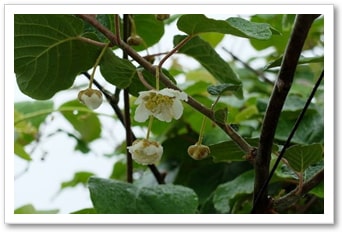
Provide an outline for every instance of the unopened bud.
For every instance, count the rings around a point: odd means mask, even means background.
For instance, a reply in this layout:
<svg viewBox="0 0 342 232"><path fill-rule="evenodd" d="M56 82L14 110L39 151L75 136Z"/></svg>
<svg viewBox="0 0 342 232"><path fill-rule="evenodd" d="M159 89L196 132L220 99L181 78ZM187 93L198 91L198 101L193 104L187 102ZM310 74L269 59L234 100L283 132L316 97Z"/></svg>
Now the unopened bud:
<svg viewBox="0 0 342 232"><path fill-rule="evenodd" d="M98 108L102 103L103 102L102 93L98 90L87 88L89 89L81 90L78 94L78 99L89 108L94 109Z"/></svg>
<svg viewBox="0 0 342 232"><path fill-rule="evenodd" d="M196 160L200 160L205 158L209 155L210 151L209 147L201 144L199 145L196 144L194 145L189 146L188 150L188 154L194 159Z"/></svg>
<svg viewBox="0 0 342 232"><path fill-rule="evenodd" d="M130 35L132 36L128 37L127 42L129 45L133 46L137 46L142 44L143 40L139 35Z"/></svg>
<svg viewBox="0 0 342 232"><path fill-rule="evenodd" d="M157 20L162 21L169 18L170 16L170 14L156 14L155 16Z"/></svg>

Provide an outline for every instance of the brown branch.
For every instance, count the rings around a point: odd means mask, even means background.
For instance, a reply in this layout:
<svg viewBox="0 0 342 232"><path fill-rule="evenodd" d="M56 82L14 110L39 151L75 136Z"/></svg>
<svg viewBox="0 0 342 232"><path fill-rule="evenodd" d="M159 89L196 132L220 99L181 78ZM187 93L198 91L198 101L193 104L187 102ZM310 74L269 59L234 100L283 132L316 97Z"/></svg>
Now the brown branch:
<svg viewBox="0 0 342 232"><path fill-rule="evenodd" d="M268 179L271 154L274 137L279 118L288 93L292 84L293 78L302 48L312 23L319 15L297 15L292 33L286 48L281 67L267 108L262 127L257 154L255 161L255 173L254 196L254 204L253 209L256 210L252 213L263 213L268 212L268 208L270 204L269 199L267 196L267 187L264 192L262 190L264 182ZM257 196L258 200L256 201Z"/></svg>
<svg viewBox="0 0 342 232"><path fill-rule="evenodd" d="M125 121L126 141L126 145L127 147L132 145L133 141L133 139L131 127L131 120L130 107L129 94L128 89L124 89L124 113ZM128 151L130 150L126 149L127 164L126 173L127 182L129 183L133 183L133 163L132 154ZM123 40L126 42L131 32L131 27L129 19L129 15L125 14L123 18ZM115 30L117 37L117 41L121 41L120 34L120 19L118 15L115 15ZM128 56L126 52L123 52L123 59L128 60Z"/></svg>
<svg viewBox="0 0 342 232"><path fill-rule="evenodd" d="M117 45L124 51L134 60L138 63L149 72L155 75L156 71L156 66L153 66L149 61L145 59L141 56L132 48L127 44L123 42L117 41L117 37L107 28L100 23L94 18L87 15L76 15L89 23L110 40L113 45ZM215 120L212 110L206 107L200 103L190 96L189 95L187 103L192 107L207 117L214 122L230 136L239 146L244 152L249 153L253 150L253 147L248 144L229 124L221 123ZM174 89L181 91L178 87L171 82L167 76L160 72L160 80L166 87Z"/></svg>
<svg viewBox="0 0 342 232"><path fill-rule="evenodd" d="M301 194L298 194L298 192L297 188L293 190L284 196L276 200L274 200L273 204L273 208L278 212L284 211L292 206L299 200L302 198L302 195L308 192L316 186L322 181L324 180L324 169L318 172L318 173L303 184Z"/></svg>

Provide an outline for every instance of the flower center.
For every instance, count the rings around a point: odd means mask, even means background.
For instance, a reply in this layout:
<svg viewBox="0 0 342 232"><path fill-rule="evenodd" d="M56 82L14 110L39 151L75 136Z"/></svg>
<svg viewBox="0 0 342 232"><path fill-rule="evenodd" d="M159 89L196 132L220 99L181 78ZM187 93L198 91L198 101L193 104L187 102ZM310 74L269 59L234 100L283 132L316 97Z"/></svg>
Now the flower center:
<svg viewBox="0 0 342 232"><path fill-rule="evenodd" d="M174 97L171 97L155 93L150 93L150 95L145 97L144 99L145 103L145 107L149 110L154 113L156 112L160 112L162 109L162 108L166 107L168 108L172 106Z"/></svg>

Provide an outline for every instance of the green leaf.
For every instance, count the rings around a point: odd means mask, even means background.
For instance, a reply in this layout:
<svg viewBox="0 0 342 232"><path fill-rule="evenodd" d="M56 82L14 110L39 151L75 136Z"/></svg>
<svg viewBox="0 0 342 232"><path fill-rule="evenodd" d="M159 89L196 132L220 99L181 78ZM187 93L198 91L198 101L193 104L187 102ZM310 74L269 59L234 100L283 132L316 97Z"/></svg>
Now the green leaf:
<svg viewBox="0 0 342 232"><path fill-rule="evenodd" d="M28 161L31 161L32 159L29 154L25 151L23 146L16 142L14 144L14 153L21 158Z"/></svg>
<svg viewBox="0 0 342 232"><path fill-rule="evenodd" d="M245 108L235 115L234 122L232 123L240 123L246 120L251 118L253 116L258 114L259 113L256 105L252 105Z"/></svg>
<svg viewBox="0 0 342 232"><path fill-rule="evenodd" d="M320 183L315 187L311 190L310 191L309 193L314 195L320 198L324 198L324 183L323 181Z"/></svg>
<svg viewBox="0 0 342 232"><path fill-rule="evenodd" d="M24 158L28 158L25 153L20 147L28 144L37 139L39 135L39 130L40 124L44 122L48 114L53 112L53 101L25 101L21 102L14 103L14 117L15 139L15 143L18 143L15 148L16 154Z"/></svg>
<svg viewBox="0 0 342 232"><path fill-rule="evenodd" d="M115 31L114 14L96 14L96 16L94 15L95 16L97 21L114 33L116 33ZM100 32L92 25L87 22L85 22L84 25L84 31L88 33L95 33L96 35L99 39L99 41L101 41L105 43L108 43L109 41L107 37L105 36Z"/></svg>
<svg viewBox="0 0 342 232"><path fill-rule="evenodd" d="M58 209L48 210L36 210L34 206L32 204L28 204L14 210L14 214L56 214L60 211Z"/></svg>
<svg viewBox="0 0 342 232"><path fill-rule="evenodd" d="M324 61L324 56L312 57L305 57L301 56L297 64L301 64L316 63L323 63ZM283 58L283 56L280 57L273 61L264 68L264 70L267 70L271 68L278 67L280 66Z"/></svg>
<svg viewBox="0 0 342 232"><path fill-rule="evenodd" d="M213 201L215 209L219 212L222 213L229 213L231 210L232 205L235 198L240 195L244 194L250 194L253 192L254 184L254 170L252 170L244 173L239 176L233 180L223 184L219 185L214 193Z"/></svg>
<svg viewBox="0 0 342 232"><path fill-rule="evenodd" d="M87 208L83 209L69 213L72 214L96 214L96 210L93 208Z"/></svg>
<svg viewBox="0 0 342 232"><path fill-rule="evenodd" d="M212 85L207 88L208 93L215 96L219 95L219 96L240 90L242 87L242 85L240 84L228 84L224 83L226 84Z"/></svg>
<svg viewBox="0 0 342 232"><path fill-rule="evenodd" d="M151 187L145 187L139 188L136 186L129 183L113 180L97 178L92 177L89 181L89 188L92 202L97 213L104 214L115 214L119 213L121 214L128 213L132 214L139 213L148 213L152 214L165 213L175 214L186 213L195 213L198 205L198 200L196 195L191 189L181 186L170 185L170 184Z"/></svg>
<svg viewBox="0 0 342 232"><path fill-rule="evenodd" d="M82 104L77 100L73 100L65 103L61 105L59 109L61 113L81 135L81 139L85 142L90 142L96 139L100 136L101 132L101 125L99 120L97 116L90 110L86 106ZM64 109L70 109L73 108L74 110L68 111ZM83 109L82 110L77 109ZM86 111L89 110L89 112Z"/></svg>
<svg viewBox="0 0 342 232"><path fill-rule="evenodd" d="M194 58L215 77L215 79L222 83L237 85L241 85L241 81L239 79L237 75L232 69L227 62L222 59L217 53L209 44L198 37L195 37L183 46L178 52L185 54ZM180 35L174 37L174 44L176 44L186 37ZM242 91L238 91L236 95L242 97Z"/></svg>
<svg viewBox="0 0 342 232"><path fill-rule="evenodd" d="M74 187L79 184L83 184L81 185L86 186L90 177L94 175L94 173L88 172L87 172L81 171L83 172L78 172L74 173L74 177L71 180L67 181L61 183L61 189L64 189L68 187Z"/></svg>
<svg viewBox="0 0 342 232"><path fill-rule="evenodd" d="M215 162L224 162L241 161L245 161L246 159L244 156L246 155L236 143L232 141L225 141L227 142L223 142L216 144L210 145L209 147L211 152L210 154L213 158L214 163Z"/></svg>
<svg viewBox="0 0 342 232"><path fill-rule="evenodd" d="M122 59L121 59L114 54L110 49L107 49L107 50L101 60L100 65L100 69L101 73L106 80L110 83L122 89L126 88L131 84L133 79L136 74L136 69L134 65L130 62L128 60Z"/></svg>
<svg viewBox="0 0 342 232"><path fill-rule="evenodd" d="M200 38L207 42L214 48L223 40L224 36L224 34L213 32L211 33L206 33L200 34Z"/></svg>
<svg viewBox="0 0 342 232"><path fill-rule="evenodd" d="M304 170L308 168L310 165L322 160L323 156L323 146L320 144L313 144L309 145L294 145L287 149L283 157L287 160L289 164L295 171L300 172L304 172Z"/></svg>
<svg viewBox="0 0 342 232"><path fill-rule="evenodd" d="M227 21L231 26L232 27L239 31L236 35L238 36L255 39L262 40L267 40L271 38L273 32L277 31L273 28L271 31L271 27L266 23L259 23L251 22L242 18L232 17L233 18L228 18Z"/></svg>
<svg viewBox="0 0 342 232"><path fill-rule="evenodd" d="M54 104L53 101L25 101L21 102L16 102L14 105L15 110L21 113L22 114L22 118L26 118L25 121L30 122L35 128L39 128L40 124L46 119L46 116L52 112Z"/></svg>
<svg viewBox="0 0 342 232"><path fill-rule="evenodd" d="M318 143L323 143L324 133L324 127L323 112L319 112L315 110L309 108L305 114L305 116L302 120L299 127L296 132L291 142L303 144ZM292 111L286 111L282 112L277 128L276 135L276 139L280 140L285 141L290 133L292 128L295 123L300 112L300 110L294 112Z"/></svg>
<svg viewBox="0 0 342 232"><path fill-rule="evenodd" d="M144 41L144 45L134 46L134 50L135 49L139 51L144 50L149 47L159 42L164 33L164 24L162 21L156 20L155 15L153 14L134 14L133 17L135 24L136 28L136 32Z"/></svg>
<svg viewBox="0 0 342 232"><path fill-rule="evenodd" d="M208 18L204 15L196 14L188 14L180 17L177 23L178 29L190 35L194 35L199 33L212 32L216 32L226 34L230 34L241 37L258 39L267 40L272 36L272 32L269 25L264 23L256 23L250 22L244 19L240 18L233 17L226 20L217 20Z"/></svg>
<svg viewBox="0 0 342 232"><path fill-rule="evenodd" d="M168 184L166 185L158 185L154 187L143 187L139 192L137 203L137 209L142 213L175 214L192 214L196 212L198 204L198 199L196 193L192 189L181 186Z"/></svg>
<svg viewBox="0 0 342 232"><path fill-rule="evenodd" d="M245 161L246 159L245 155L248 155L233 141L226 141L224 142L217 143L209 146L211 152L210 154L213 158L214 163L215 162L229 162L229 163L233 161ZM246 139L247 142L252 146L257 147L258 145L259 139ZM278 146L274 144L272 147L272 152L277 152L278 150Z"/></svg>
<svg viewBox="0 0 342 232"><path fill-rule="evenodd" d="M25 15L15 14L14 19L14 67L18 85L21 91L25 94L33 98L42 100L50 98L58 91L69 88L73 83L75 78L80 72L85 71L92 67L101 49L86 42L82 36L83 30L83 22L79 19L71 15L31 15L27 14Z"/></svg>

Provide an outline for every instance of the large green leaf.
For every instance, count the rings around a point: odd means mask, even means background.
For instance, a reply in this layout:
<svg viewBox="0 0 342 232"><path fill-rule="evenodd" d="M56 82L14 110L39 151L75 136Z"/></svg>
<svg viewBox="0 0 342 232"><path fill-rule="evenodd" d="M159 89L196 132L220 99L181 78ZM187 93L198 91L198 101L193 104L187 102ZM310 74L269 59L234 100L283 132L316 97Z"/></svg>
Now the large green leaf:
<svg viewBox="0 0 342 232"><path fill-rule="evenodd" d="M288 162L291 167L296 171L298 172L302 172L309 167L309 166L322 160L323 156L323 146L320 144L313 144L309 145L294 145L287 149L284 155L284 157Z"/></svg>
<svg viewBox="0 0 342 232"><path fill-rule="evenodd" d="M109 49L108 48L101 60L100 67L100 69L101 73L106 80L110 83L122 89L126 88L131 84L133 79L136 74L136 69L134 65L130 62L128 60L122 59L118 57Z"/></svg>
<svg viewBox="0 0 342 232"><path fill-rule="evenodd" d="M14 17L14 67L19 88L25 94L36 99L46 99L50 98L58 91L69 88L73 83L76 75L91 68L95 61L101 49L86 42L82 36L83 30L83 22L79 19L71 15L31 15L27 14L23 15L17 14Z"/></svg>
<svg viewBox="0 0 342 232"><path fill-rule="evenodd" d="M244 173L239 176L233 180L229 182L219 185L216 190L214 194L213 200L215 209L219 212L222 213L229 213L231 210L232 205L235 198L239 195L246 194L250 194L253 192L254 184L254 170L252 170Z"/></svg>
<svg viewBox="0 0 342 232"><path fill-rule="evenodd" d="M95 19L102 24L104 26L114 33L116 33L115 28L114 18L114 14L97 14L93 16L97 18ZM87 22L84 22L84 31L88 33L95 33L99 40L105 43L108 43L109 41L107 37L105 36L100 32L92 25ZM121 31L122 33L122 30Z"/></svg>
<svg viewBox="0 0 342 232"><path fill-rule="evenodd" d="M73 100L65 103L58 108L60 109L62 114L80 134L81 138L84 142L90 142L99 137L101 133L101 124L96 114L91 111L87 112L88 108L77 100ZM68 109L75 109L73 110L66 110ZM77 110L81 108L83 110Z"/></svg>
<svg viewBox="0 0 342 232"><path fill-rule="evenodd" d="M92 202L97 213L104 214L129 214L141 213L160 214L170 214L195 213L198 205L198 199L195 193L190 189L182 186L170 185L170 184L151 187L145 187L139 188L136 186L129 183L113 180L97 178L92 177L89 181L89 188Z"/></svg>
<svg viewBox="0 0 342 232"><path fill-rule="evenodd" d="M185 44L178 52L185 54L194 58L215 77L215 79L222 83L232 84L237 85L242 84L237 75L226 61L223 60L211 46L211 45L204 41L199 37L195 37ZM174 44L177 44L186 37L178 35L174 39ZM242 90L236 92L237 96L242 97Z"/></svg>
<svg viewBox="0 0 342 232"><path fill-rule="evenodd" d="M273 35L269 25L265 23L253 23L241 18L233 17L226 20L217 20L208 18L204 15L198 14L190 14L188 15L184 15L180 17L177 23L178 29L190 35L194 35L199 33L212 32L217 32L225 34L230 34L241 37L258 39L265 40L269 39Z"/></svg>

